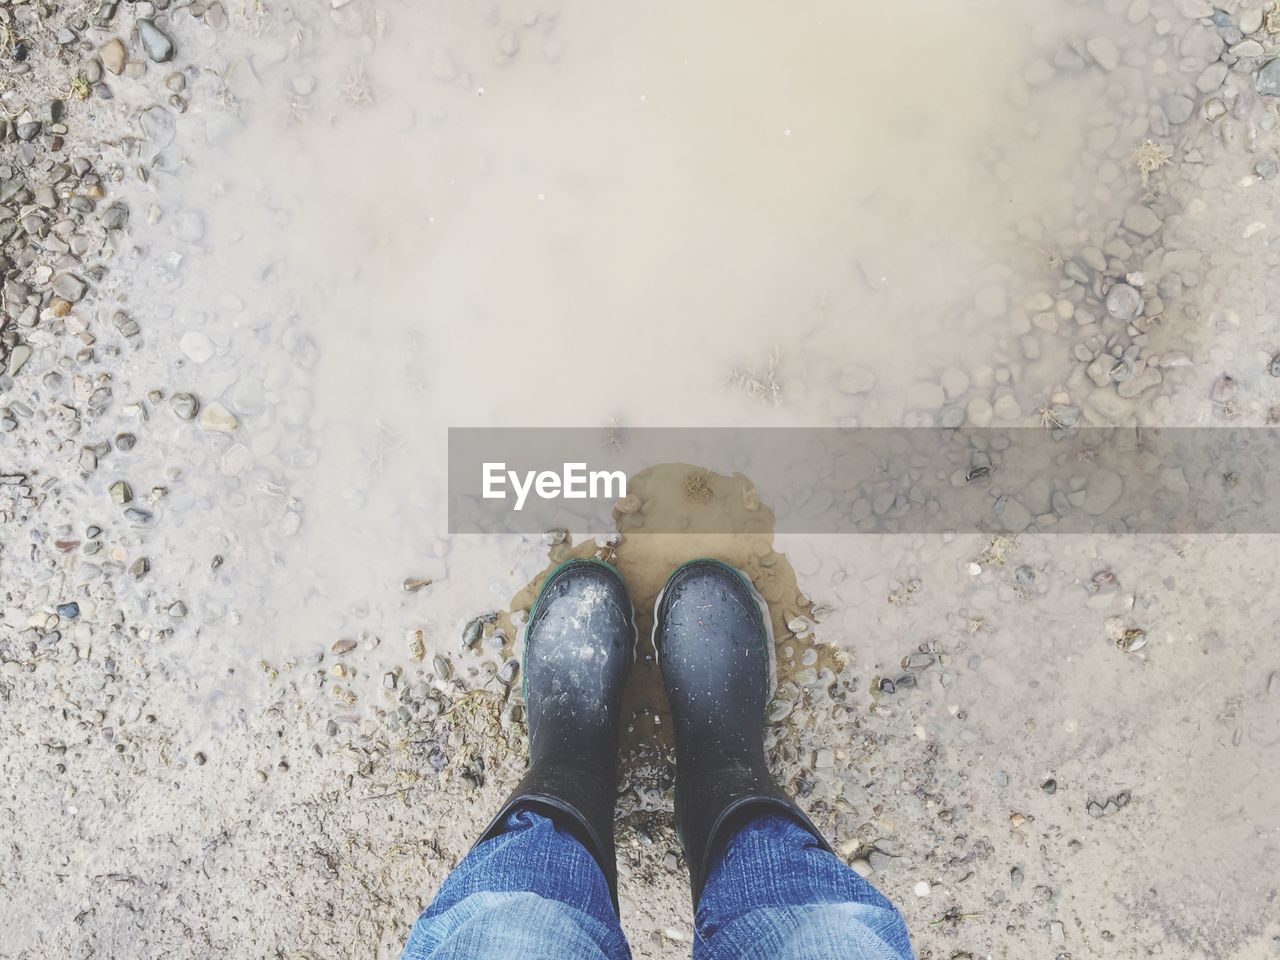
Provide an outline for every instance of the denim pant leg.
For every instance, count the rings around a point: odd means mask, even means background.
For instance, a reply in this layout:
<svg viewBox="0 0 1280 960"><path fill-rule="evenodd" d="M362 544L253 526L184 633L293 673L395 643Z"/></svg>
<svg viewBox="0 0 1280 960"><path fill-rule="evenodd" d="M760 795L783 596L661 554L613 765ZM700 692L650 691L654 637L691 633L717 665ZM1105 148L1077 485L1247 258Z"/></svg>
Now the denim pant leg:
<svg viewBox="0 0 1280 960"><path fill-rule="evenodd" d="M570 833L559 827L553 820L529 808L518 808L503 823L503 832L477 845L446 879L433 901L412 927L400 960L606 960L630 960L630 952L614 911L606 879L590 852Z"/></svg>
<svg viewBox="0 0 1280 960"><path fill-rule="evenodd" d="M834 855L821 849L812 834L789 817L763 812L746 821L715 856L695 916L694 960L913 960L914 956L901 914L880 892Z"/></svg>

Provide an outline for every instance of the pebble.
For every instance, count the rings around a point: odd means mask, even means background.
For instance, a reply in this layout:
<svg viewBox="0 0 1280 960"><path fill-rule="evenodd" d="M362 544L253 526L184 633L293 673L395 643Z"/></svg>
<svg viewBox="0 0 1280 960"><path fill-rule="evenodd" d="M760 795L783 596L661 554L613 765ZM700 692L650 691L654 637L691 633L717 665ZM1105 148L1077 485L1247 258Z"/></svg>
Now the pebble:
<svg viewBox="0 0 1280 960"><path fill-rule="evenodd" d="M187 421L194 419L199 409L199 401L193 394L181 392L173 395L170 399L170 407L174 414L182 420Z"/></svg>
<svg viewBox="0 0 1280 960"><path fill-rule="evenodd" d="M1275 178L1280 170L1276 157L1268 154L1259 159L1255 164L1254 170L1256 175L1263 180L1271 180Z"/></svg>
<svg viewBox="0 0 1280 960"><path fill-rule="evenodd" d="M1189 120L1194 110L1194 101L1182 95L1175 94L1166 97L1163 104L1166 116L1171 123L1177 125L1184 123Z"/></svg>
<svg viewBox="0 0 1280 960"><path fill-rule="evenodd" d="M82 299L88 288L87 282L70 273L64 273L55 278L52 288L54 293L61 298L74 303Z"/></svg>
<svg viewBox="0 0 1280 960"><path fill-rule="evenodd" d="M1113 318L1124 321L1129 321L1138 315L1142 306L1142 298L1140 292L1135 288L1125 283L1116 283L1109 291L1106 298L1106 307L1108 312Z"/></svg>
<svg viewBox="0 0 1280 960"><path fill-rule="evenodd" d="M847 394L854 395L866 393L873 389L876 383L876 374L868 368L858 365L848 365L843 368L837 385L840 391Z"/></svg>
<svg viewBox="0 0 1280 960"><path fill-rule="evenodd" d="M926 897L930 894L931 890L930 884L924 881L917 882L913 889L916 896L920 898Z"/></svg>
<svg viewBox="0 0 1280 960"><path fill-rule="evenodd" d="M123 42L118 38L114 38L101 46L99 52L103 67L112 74L118 76L123 72L127 56L127 51Z"/></svg>
<svg viewBox="0 0 1280 960"><path fill-rule="evenodd" d="M946 396L944 390L939 384L927 382L920 382L912 385L909 389L907 399L907 407L915 409L938 409L946 402Z"/></svg>
<svg viewBox="0 0 1280 960"><path fill-rule="evenodd" d="M74 602L69 602L56 606L57 614L64 619L70 620L78 618L80 613L80 609L78 603Z"/></svg>
<svg viewBox="0 0 1280 960"><path fill-rule="evenodd" d="M116 481L110 485L109 490L110 495L114 503L119 506L124 506L131 502L133 498L132 490L127 482L123 481Z"/></svg>
<svg viewBox="0 0 1280 960"><path fill-rule="evenodd" d="M10 377L16 376L33 354L32 348L25 343L21 343L12 348L7 361L7 372Z"/></svg>
<svg viewBox="0 0 1280 960"><path fill-rule="evenodd" d="M1089 54L1102 69L1108 72L1115 70L1120 64L1120 52L1116 44L1109 36L1098 36L1086 42L1086 48Z"/></svg>
<svg viewBox="0 0 1280 960"><path fill-rule="evenodd" d="M1119 500L1123 492L1123 479L1116 473L1108 469L1101 469L1091 475L1086 485L1086 495L1083 507L1087 512L1095 516L1100 516L1112 508Z"/></svg>
<svg viewBox="0 0 1280 960"><path fill-rule="evenodd" d="M1018 419L1021 415L1021 408L1013 394L1005 394L997 399L993 407L994 414L999 420L1012 421Z"/></svg>
<svg viewBox="0 0 1280 960"><path fill-rule="evenodd" d="M1147 206L1134 204L1126 210L1122 221L1125 228L1144 237L1150 237L1159 231L1162 225L1162 220L1156 213Z"/></svg>
<svg viewBox="0 0 1280 960"><path fill-rule="evenodd" d="M957 367L948 367L943 372L940 379L941 386L951 400L955 400L967 392L971 382L969 376Z"/></svg>
<svg viewBox="0 0 1280 960"><path fill-rule="evenodd" d="M1211 64L1204 69L1196 81L1196 87L1201 93L1210 94L1221 88L1227 77L1229 70L1227 65L1219 61Z"/></svg>
<svg viewBox="0 0 1280 960"><path fill-rule="evenodd" d="M357 640L350 638L342 638L331 644L331 652L336 655L341 656L351 652L358 646Z"/></svg>
<svg viewBox="0 0 1280 960"><path fill-rule="evenodd" d="M196 331L189 331L180 338L179 347L184 354L195 363L203 364L214 356L214 348L211 340L203 333Z"/></svg>
<svg viewBox="0 0 1280 960"><path fill-rule="evenodd" d="M215 432L230 433L235 431L238 426L238 419L225 408L221 403L215 401L208 404L199 414L198 425L203 429Z"/></svg>
<svg viewBox="0 0 1280 960"><path fill-rule="evenodd" d="M162 63L171 60L174 54L174 45L171 39L151 21L146 19L138 19L136 23L142 45L147 55L153 62Z"/></svg>
<svg viewBox="0 0 1280 960"><path fill-rule="evenodd" d="M14 130L19 139L28 142L34 139L39 133L42 127L41 122L35 119L29 111L24 111L14 123Z"/></svg>
<svg viewBox="0 0 1280 960"><path fill-rule="evenodd" d="M1254 80L1255 89L1259 94L1267 96L1280 96L1280 58L1276 58L1264 65L1256 74Z"/></svg>
<svg viewBox="0 0 1280 960"><path fill-rule="evenodd" d="M1265 14L1263 5L1257 5L1243 11L1238 18L1238 25L1241 33L1246 35L1255 33L1262 27Z"/></svg>

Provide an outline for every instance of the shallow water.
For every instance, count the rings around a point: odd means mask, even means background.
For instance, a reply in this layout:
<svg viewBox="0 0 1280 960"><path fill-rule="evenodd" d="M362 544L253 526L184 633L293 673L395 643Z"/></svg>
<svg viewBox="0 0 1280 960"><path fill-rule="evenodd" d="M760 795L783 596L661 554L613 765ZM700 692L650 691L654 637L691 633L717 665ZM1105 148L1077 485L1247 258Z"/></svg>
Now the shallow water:
<svg viewBox="0 0 1280 960"><path fill-rule="evenodd" d="M181 371L144 367L146 378L221 399L241 422L234 435L191 435L175 426L165 463L190 462L165 503L165 565L193 556L183 581L199 620L239 626L205 636L216 656L288 661L361 629L392 638L419 624L446 647L470 611L509 597L512 581L535 571L540 550L474 538L449 543L442 504L447 426L903 423L913 384L947 366L993 375L1022 319L979 317L969 305L976 287L1047 270L1046 250L1083 202L1082 125L1108 90L1101 71L1077 70L1038 90L1035 110L1019 109L1029 58L1102 21L1100 13L1003 4L962 11L916 2L857 11L829 2L784 11L651 6L623 13L568 6L555 14L433 5L344 6L325 19L298 9L290 45L267 39L240 53L219 48L228 69L193 79L193 111L151 179L154 224L142 230L131 295L150 336L197 349ZM874 399L847 396L834 387L849 362L874 372ZM435 586L406 596L401 580L432 575ZM201 569L215 553L227 561L208 577Z"/></svg>

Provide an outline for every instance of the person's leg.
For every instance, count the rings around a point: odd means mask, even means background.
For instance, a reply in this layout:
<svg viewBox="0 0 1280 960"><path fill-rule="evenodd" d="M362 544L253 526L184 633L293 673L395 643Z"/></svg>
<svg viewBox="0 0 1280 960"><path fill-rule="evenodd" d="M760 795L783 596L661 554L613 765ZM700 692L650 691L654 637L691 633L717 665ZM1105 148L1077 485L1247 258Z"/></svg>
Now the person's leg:
<svg viewBox="0 0 1280 960"><path fill-rule="evenodd" d="M499 833L479 843L447 878L434 899L412 928L400 960L539 960L544 957L571 960L629 960L630 954L615 912L608 883L595 858L575 836L569 824L556 822L554 813L521 806L506 816Z"/></svg>
<svg viewBox="0 0 1280 960"><path fill-rule="evenodd" d="M694 960L910 960L914 957L904 921L896 908L871 884L822 847L815 836L789 816L771 812L746 810L730 824L730 838L714 855L695 917Z"/></svg>
<svg viewBox="0 0 1280 960"><path fill-rule="evenodd" d="M531 611L522 654L522 690L529 732L530 768L473 849L446 880L437 897L415 925L403 954L406 960L557 958L580 960L629 957L617 919L616 873L613 812L616 793L616 737L622 690L635 648L634 615L621 578L614 569L598 561L572 560L555 569L545 581Z"/></svg>
<svg viewBox="0 0 1280 960"><path fill-rule="evenodd" d="M698 560L678 568L668 581L655 610L657 655L672 714L676 751L676 825L689 865L696 924L694 960L753 958L776 960L904 960L913 956L901 917L884 898L836 857L816 827L771 777L764 748L765 709L772 695L772 643L766 606L744 575L719 561Z"/></svg>

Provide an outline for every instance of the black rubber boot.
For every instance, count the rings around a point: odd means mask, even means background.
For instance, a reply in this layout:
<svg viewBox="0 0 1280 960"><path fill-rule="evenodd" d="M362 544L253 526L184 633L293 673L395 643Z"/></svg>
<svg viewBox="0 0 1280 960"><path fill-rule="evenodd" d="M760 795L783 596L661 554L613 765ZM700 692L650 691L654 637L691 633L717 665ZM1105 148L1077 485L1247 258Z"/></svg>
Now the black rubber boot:
<svg viewBox="0 0 1280 960"><path fill-rule="evenodd" d="M481 841L499 832L506 817L518 806L539 807L570 828L591 852L606 876L617 909L617 880L614 841L614 808L616 796L617 731L622 691L635 651L635 625L633 608L621 578L614 568L596 560L574 559L553 570L541 589L531 611L522 657L522 685L529 735L530 769L481 837Z"/></svg>
<svg viewBox="0 0 1280 960"><path fill-rule="evenodd" d="M675 803L676 827L690 868L693 902L696 909L715 847L728 838L726 827L734 814L753 806L782 813L799 821L829 850L817 829L771 778L763 744L766 709L773 692L773 648L764 603L744 575L729 565L713 560L695 560L676 569L659 596L655 613L654 642L672 714L677 760Z"/></svg>

